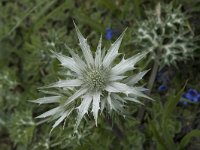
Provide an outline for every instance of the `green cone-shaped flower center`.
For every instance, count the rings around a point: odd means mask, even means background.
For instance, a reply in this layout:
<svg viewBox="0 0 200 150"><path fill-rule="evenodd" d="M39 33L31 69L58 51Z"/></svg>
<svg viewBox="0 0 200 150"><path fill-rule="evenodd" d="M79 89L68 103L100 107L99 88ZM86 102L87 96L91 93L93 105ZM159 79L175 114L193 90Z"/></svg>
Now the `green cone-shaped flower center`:
<svg viewBox="0 0 200 150"><path fill-rule="evenodd" d="M90 89L95 90L102 90L105 86L106 81L105 78L105 72L104 74L102 70L89 70L86 75L86 83Z"/></svg>

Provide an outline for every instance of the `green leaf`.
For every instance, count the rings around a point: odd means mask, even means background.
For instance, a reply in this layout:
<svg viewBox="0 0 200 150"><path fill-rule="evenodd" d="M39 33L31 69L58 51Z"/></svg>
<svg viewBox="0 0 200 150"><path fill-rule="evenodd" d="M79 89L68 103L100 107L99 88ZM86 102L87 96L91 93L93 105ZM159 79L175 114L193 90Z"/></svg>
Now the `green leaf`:
<svg viewBox="0 0 200 150"><path fill-rule="evenodd" d="M181 141L179 145L179 148L180 150L185 149L185 148L188 144L190 141L192 137L198 137L196 136L200 137L200 130L196 130L198 129L194 130L193 130L184 136Z"/></svg>
<svg viewBox="0 0 200 150"><path fill-rule="evenodd" d="M29 15L33 12L40 6L46 2L47 1L40 1L42 2L38 3L39 4L30 9L25 12L23 17L19 20L15 26L13 27L12 28L8 33L7 36L11 35L11 33L17 29Z"/></svg>
<svg viewBox="0 0 200 150"><path fill-rule="evenodd" d="M103 0L97 0L98 2L99 3L103 5L109 9L109 10L114 11L118 9L114 2L116 1L111 2L113 1Z"/></svg>
<svg viewBox="0 0 200 150"><path fill-rule="evenodd" d="M36 31L38 29L47 22L48 19L55 16L59 16L61 12L62 13L64 10L65 9L70 8L72 5L70 1L66 1L63 3L62 3L51 11L49 13L48 10L49 11L50 8L54 6L57 0L54 0L52 1L44 7L45 8L41 10L36 17L34 26L33 27L31 30ZM47 11L48 13L49 14L45 15L47 13Z"/></svg>
<svg viewBox="0 0 200 150"><path fill-rule="evenodd" d="M160 148L161 146L163 150L168 150L168 147L165 143L164 139L160 134L158 130L155 125L157 123L153 120L150 120L148 117L148 123L151 128L152 131L154 136L159 144Z"/></svg>
<svg viewBox="0 0 200 150"><path fill-rule="evenodd" d="M176 146L173 140L173 136L175 135L170 135L167 125L167 121L172 113L173 113L178 103L183 92L185 88L185 85L175 96L171 96L168 100L168 101L165 105L162 118L162 122L161 127L164 135L165 141L169 146L171 149L176 148Z"/></svg>
<svg viewBox="0 0 200 150"><path fill-rule="evenodd" d="M162 122L164 124L166 120L175 109L177 105L184 90L187 83L187 80L186 83L182 89L174 96L171 96L169 99L169 100L165 105L163 113Z"/></svg>
<svg viewBox="0 0 200 150"><path fill-rule="evenodd" d="M135 0L133 1L134 5L133 4L134 8L133 11L134 9L134 15L136 18L140 18L141 16L141 11L140 7L141 3L141 0Z"/></svg>
<svg viewBox="0 0 200 150"><path fill-rule="evenodd" d="M76 19L77 20L83 23L84 24L86 24L90 26L94 29L100 32L104 32L105 28L103 24L101 24L97 21L92 19L82 11L74 11L74 16Z"/></svg>

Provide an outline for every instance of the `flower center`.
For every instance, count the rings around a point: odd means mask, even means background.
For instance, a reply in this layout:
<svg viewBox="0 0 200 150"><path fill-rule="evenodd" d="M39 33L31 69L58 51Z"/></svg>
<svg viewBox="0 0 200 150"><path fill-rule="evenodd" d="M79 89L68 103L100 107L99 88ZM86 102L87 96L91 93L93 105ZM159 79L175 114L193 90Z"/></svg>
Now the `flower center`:
<svg viewBox="0 0 200 150"><path fill-rule="evenodd" d="M86 78L86 83L91 90L102 90L105 86L106 81L105 79L105 75L102 70L91 70L87 72L86 76L85 80Z"/></svg>

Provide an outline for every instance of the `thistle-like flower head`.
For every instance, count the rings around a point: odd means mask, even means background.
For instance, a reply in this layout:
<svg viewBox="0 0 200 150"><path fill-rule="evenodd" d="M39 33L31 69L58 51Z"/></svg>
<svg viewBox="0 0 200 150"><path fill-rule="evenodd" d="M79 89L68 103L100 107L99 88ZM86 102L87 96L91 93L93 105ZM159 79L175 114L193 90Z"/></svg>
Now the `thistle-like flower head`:
<svg viewBox="0 0 200 150"><path fill-rule="evenodd" d="M188 20L187 16L181 11L181 7L175 8L170 4L163 4L161 8L160 2L156 7L156 11L149 11L146 13L147 19L142 21L138 23L138 28L134 36L134 43L143 49L148 51L151 59L156 60L161 66L168 65L176 65L176 61L186 61L193 56L194 52L197 48L195 43L195 39L190 27L189 28Z"/></svg>
<svg viewBox="0 0 200 150"><path fill-rule="evenodd" d="M85 114L90 110L91 110L95 120L97 126L97 120L100 109L102 113L105 108L109 113L113 110L117 111L118 113L122 114L125 107L125 105L128 101L132 101L137 103L141 103L136 97L143 97L148 98L144 93L143 95L144 88L140 87L136 87L135 84L144 76L147 71L141 72L135 75L128 77L126 75L127 72L135 69L135 64L143 58L146 54L138 54L127 59L122 59L116 66L114 62L117 56L119 56L118 50L125 32L123 32L119 38L111 45L106 54L102 52L101 48L102 42L102 38L100 38L95 54L93 55L89 45L87 44L87 40L83 37L76 25L75 26L76 32L80 43L79 44L81 48L83 55L83 59L77 54L73 52L73 50L66 46L72 56L72 57L65 56L59 53L53 52L53 53L60 62L63 67L68 69L71 73L71 79L61 80L46 87L49 88L56 88L60 90L66 90L70 91L71 95L67 97L63 92L57 93L53 96L41 98L33 101L33 102L41 104L50 103L59 103L59 106L48 111L37 117L38 118L42 118L49 117L54 119L58 119L52 127L54 128L59 124L75 110L77 110L78 114L77 118L76 127L77 128Z"/></svg>

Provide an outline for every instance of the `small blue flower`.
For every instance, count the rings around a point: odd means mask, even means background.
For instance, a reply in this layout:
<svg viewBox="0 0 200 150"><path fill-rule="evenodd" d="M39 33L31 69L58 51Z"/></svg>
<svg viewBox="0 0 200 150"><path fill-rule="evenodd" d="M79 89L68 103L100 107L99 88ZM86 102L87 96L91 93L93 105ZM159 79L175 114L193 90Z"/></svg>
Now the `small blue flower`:
<svg viewBox="0 0 200 150"><path fill-rule="evenodd" d="M158 88L158 91L164 91L168 89L168 87L164 85L160 85Z"/></svg>
<svg viewBox="0 0 200 150"><path fill-rule="evenodd" d="M111 28L107 28L106 31L106 38L107 40L111 40L111 39L113 36L113 30Z"/></svg>
<svg viewBox="0 0 200 150"><path fill-rule="evenodd" d="M197 90L193 89L189 89L187 92L182 95L182 97L187 99L193 102L198 102L200 99L200 94Z"/></svg>

